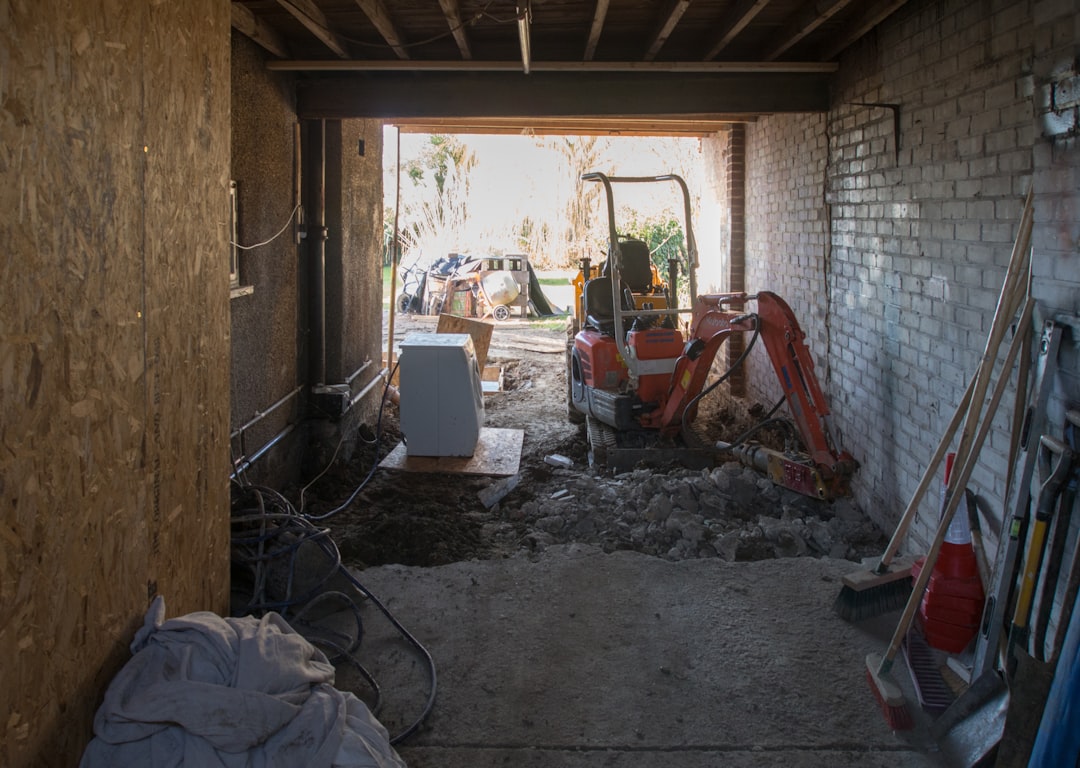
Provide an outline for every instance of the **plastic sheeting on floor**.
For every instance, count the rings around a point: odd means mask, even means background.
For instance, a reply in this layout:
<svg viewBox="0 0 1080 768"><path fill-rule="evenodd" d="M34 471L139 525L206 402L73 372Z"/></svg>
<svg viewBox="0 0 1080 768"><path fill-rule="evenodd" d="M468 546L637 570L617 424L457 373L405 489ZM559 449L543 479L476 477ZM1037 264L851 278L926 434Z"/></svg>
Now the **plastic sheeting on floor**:
<svg viewBox="0 0 1080 768"><path fill-rule="evenodd" d="M273 612L261 618L224 618L205 611L165 620L165 604L159 596L151 606L131 646L133 656L112 681L94 720L94 736L83 756L80 768L186 766L204 768L244 766L280 766L382 768L406 767L390 744L386 730L355 695L334 688L335 670L326 657Z"/></svg>

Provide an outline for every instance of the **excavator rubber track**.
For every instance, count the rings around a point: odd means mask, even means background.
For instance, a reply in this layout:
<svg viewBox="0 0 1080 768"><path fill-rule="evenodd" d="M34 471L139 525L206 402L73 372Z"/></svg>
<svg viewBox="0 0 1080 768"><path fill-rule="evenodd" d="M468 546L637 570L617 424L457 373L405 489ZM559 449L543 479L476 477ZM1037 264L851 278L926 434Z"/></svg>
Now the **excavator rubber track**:
<svg viewBox="0 0 1080 768"><path fill-rule="evenodd" d="M690 428L675 438L665 438L655 431L619 431L589 416L586 420L589 448L590 466L605 468L616 473L628 471L640 466L654 466L678 463L690 469L700 469L715 466L719 452Z"/></svg>

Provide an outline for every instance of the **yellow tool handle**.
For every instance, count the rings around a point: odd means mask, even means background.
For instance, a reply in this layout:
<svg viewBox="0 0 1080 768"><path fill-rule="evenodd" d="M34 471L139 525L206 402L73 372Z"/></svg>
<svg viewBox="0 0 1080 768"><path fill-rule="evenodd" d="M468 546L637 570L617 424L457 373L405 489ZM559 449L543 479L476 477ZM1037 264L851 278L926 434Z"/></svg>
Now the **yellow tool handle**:
<svg viewBox="0 0 1080 768"><path fill-rule="evenodd" d="M1051 466L1045 455L1040 455L1040 462L1048 471L1048 475L1042 483L1037 503L1038 504L1025 555L1024 566L1012 622L1015 629L1022 630L1026 627L1032 599L1040 568L1047 529L1054 510L1054 505L1071 468L1073 453L1065 443L1048 435L1041 435L1040 440L1040 449L1056 456L1058 460Z"/></svg>

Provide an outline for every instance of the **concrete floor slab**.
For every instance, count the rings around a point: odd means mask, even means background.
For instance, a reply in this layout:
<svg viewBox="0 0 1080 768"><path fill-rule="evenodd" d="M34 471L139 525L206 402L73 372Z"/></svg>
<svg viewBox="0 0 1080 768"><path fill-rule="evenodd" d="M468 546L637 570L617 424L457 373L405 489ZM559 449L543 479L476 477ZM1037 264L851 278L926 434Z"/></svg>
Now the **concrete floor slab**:
<svg viewBox="0 0 1080 768"><path fill-rule="evenodd" d="M716 766L899 766L917 768L942 765L914 696L908 699L919 726L911 733L890 731L865 682L865 654L883 650L896 616L865 626L852 626L835 616L831 605L852 562L806 558L737 563L714 559L673 562L629 552L606 553L575 545L549 549L539 557L459 563L437 568L381 567L362 571L358 577L433 654L439 675L437 702L424 727L399 748L402 755L415 768L498 766ZM386 704L379 717L393 733L401 731L420 712L427 691L424 666L388 625L369 614L360 658L378 678ZM911 693L902 660L896 666L898 681ZM360 686L343 674L339 687Z"/></svg>

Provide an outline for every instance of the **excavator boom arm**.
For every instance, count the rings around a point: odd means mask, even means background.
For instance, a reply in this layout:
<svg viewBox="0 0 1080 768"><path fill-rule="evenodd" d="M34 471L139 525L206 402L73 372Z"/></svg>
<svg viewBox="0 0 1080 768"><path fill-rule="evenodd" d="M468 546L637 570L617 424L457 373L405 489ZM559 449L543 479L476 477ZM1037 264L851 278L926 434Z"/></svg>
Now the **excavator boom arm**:
<svg viewBox="0 0 1080 768"><path fill-rule="evenodd" d="M772 292L762 292L754 296L731 294L699 296L695 310L691 339L676 364L667 400L659 425L663 434L674 435L680 430L687 410L702 390L713 361L720 347L734 333L758 332L782 389L801 439L812 461L825 478L847 477L858 465L849 453L833 445L829 431L829 408L814 372L814 365L805 342L805 336L789 306L782 298ZM757 313L747 315L742 307L750 300L756 300Z"/></svg>

